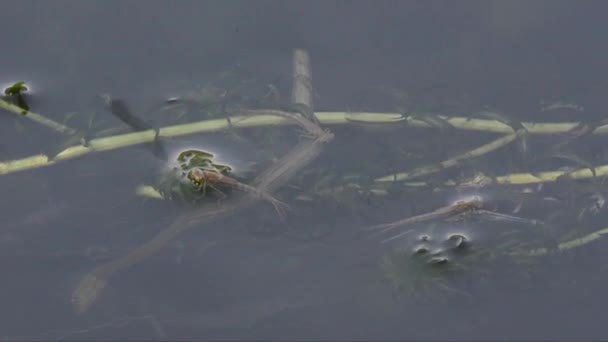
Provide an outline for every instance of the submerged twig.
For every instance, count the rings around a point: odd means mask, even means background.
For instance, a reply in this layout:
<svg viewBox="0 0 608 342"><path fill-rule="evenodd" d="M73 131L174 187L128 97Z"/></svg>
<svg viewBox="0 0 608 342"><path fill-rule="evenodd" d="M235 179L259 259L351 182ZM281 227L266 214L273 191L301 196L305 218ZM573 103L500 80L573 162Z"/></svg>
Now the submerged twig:
<svg viewBox="0 0 608 342"><path fill-rule="evenodd" d="M178 217L172 225L158 234L151 240L127 255L106 264L100 266L83 277L73 294L72 300L76 313L83 313L87 311L107 284L107 280L115 273L130 266L140 262L153 255L175 237L193 227L244 209L255 203L260 198L256 196L248 196L235 202L223 204L222 207L210 208L195 211ZM284 157L259 176L252 186L256 188L271 192L283 185L298 171L304 167L318 155L321 150L320 146L324 143L331 140L331 133L328 133L314 140L301 142Z"/></svg>
<svg viewBox="0 0 608 342"><path fill-rule="evenodd" d="M78 313L83 313L87 311L105 287L109 278L117 272L142 261L154 254L166 245L173 238L197 225L203 224L249 207L260 199L260 196L250 195L230 203L226 203L221 206L199 210L179 216L170 226L159 233L154 238L125 256L100 266L84 276L75 290L72 297L73 309ZM297 172L317 157L321 150L321 146L333 139L333 135L330 131L322 129L305 119L301 120L288 116L316 138L301 142L286 155L255 179L252 186L262 192L271 193L283 185Z"/></svg>
<svg viewBox="0 0 608 342"><path fill-rule="evenodd" d="M403 219L389 223L380 224L365 228L368 231L380 231L372 236L374 236L388 232L398 228L418 223L441 218L446 218L458 215L467 212L481 209L483 205L480 197L475 196L467 200L459 201L451 205L439 208L431 212ZM386 239L381 242L383 243L388 242L397 238L409 232L410 231L405 231Z"/></svg>

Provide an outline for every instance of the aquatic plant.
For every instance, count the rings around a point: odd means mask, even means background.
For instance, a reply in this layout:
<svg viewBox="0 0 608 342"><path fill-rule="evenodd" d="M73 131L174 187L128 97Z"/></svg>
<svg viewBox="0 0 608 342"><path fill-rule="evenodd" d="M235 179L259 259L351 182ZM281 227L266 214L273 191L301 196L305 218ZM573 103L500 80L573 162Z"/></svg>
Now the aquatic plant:
<svg viewBox="0 0 608 342"><path fill-rule="evenodd" d="M288 198L295 204L314 199L334 203L332 209L364 216L370 226L381 227L383 234L395 227L406 225L411 234L401 231L380 247L373 239L369 245L387 251L380 267L387 282L394 289L407 295L430 295L437 290L465 294L466 288L454 286L454 280L458 275L486 271L493 260L507 260L515 264L528 262L583 246L604 236L608 228L594 231L586 220L604 212L603 181L608 174L608 167L577 156L577 143L588 137L601 137L608 132L608 125L602 121L557 123L523 122L498 110L476 110L467 115L450 116L428 112L411 106L412 99L398 91L390 91L399 100L394 112L325 112L314 109L309 57L303 50L294 52L294 85L290 101L282 101L276 87L264 87L263 91L251 91L245 82L227 88L210 85L187 96L165 99L157 110L160 120L147 120L148 116L133 115L124 100L104 95L106 109L121 121L121 127L96 129L93 114L86 129L77 129L30 111L23 116L23 108L1 99L0 108L51 128L65 136L67 145L56 152L0 162L0 175L49 166L85 155L137 145L146 145L158 159L171 164L159 172L155 183L139 186L136 191L138 195L190 204L190 209L152 239L126 255L101 265L84 276L72 296L75 312L85 313L96 300L113 275L152 256L176 236L194 227L237 213L263 200L273 204L280 217L287 208L276 198ZM396 158L395 168L388 169L385 164L370 161L373 157L348 144L358 159L346 170L333 165L306 169L336 137L327 127L347 126L355 128L369 125L395 127L405 130L416 128L447 136L463 131L500 134L488 142L473 147L451 143L446 157L434 158L432 149L420 142L418 150L413 146L388 146L405 156L418 155L416 159ZM168 160L163 141L170 138L219 131L229 132L233 138L246 144L254 141L270 151L267 160L261 161L251 177L236 177L231 166L217 162L211 153L192 149L184 151L174 160ZM444 237L417 234L420 229L441 223L451 227L458 220L519 227L519 231L535 231L543 234L532 239L508 229L493 232L493 243L479 242L464 233L452 233ZM405 217L385 218L383 206L369 207L373 200L404 204L409 196L415 196L421 207ZM487 167L481 172L480 162L509 147L525 162L508 164L504 169ZM541 160L559 161L575 168L566 169L538 166ZM555 139L548 148L538 152L539 138ZM547 206L541 217L531 216L531 208ZM26 90L16 85L6 95L15 96ZM481 194L475 201L462 200L462 195ZM420 200L427 195L442 202L438 204ZM300 131L282 130L276 128L296 125ZM460 200L446 204L444 200L455 196ZM465 177L464 172L473 170L473 176ZM551 195L556 191L564 195L559 198ZM298 236L316 236L305 231ZM288 181L291 186L278 192ZM332 229L322 229L321 236ZM457 177L453 170L462 171ZM122 129L130 132L117 134Z"/></svg>
<svg viewBox="0 0 608 342"><path fill-rule="evenodd" d="M28 88L24 81L19 81L4 89L4 94L11 98L15 100L17 105L21 110L21 115L26 115L30 108L26 101L23 93L27 92Z"/></svg>

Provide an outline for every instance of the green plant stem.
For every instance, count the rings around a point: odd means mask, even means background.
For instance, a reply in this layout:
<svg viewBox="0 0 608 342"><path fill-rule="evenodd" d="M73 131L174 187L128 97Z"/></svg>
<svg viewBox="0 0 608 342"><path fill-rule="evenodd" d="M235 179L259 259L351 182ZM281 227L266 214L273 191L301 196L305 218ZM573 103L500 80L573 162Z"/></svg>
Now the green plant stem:
<svg viewBox="0 0 608 342"><path fill-rule="evenodd" d="M509 254L520 256L540 256L547 255L553 252L561 252L584 246L601 238L605 235L608 235L608 227L600 230L596 231L578 238L559 243L556 248L552 249L543 247L534 249L524 250L518 250Z"/></svg>
<svg viewBox="0 0 608 342"><path fill-rule="evenodd" d="M26 118L36 122L42 125L50 128L62 134L75 134L77 130L59 123L58 123L39 114L31 111L25 111L21 108L6 101L0 98L0 108L10 112Z"/></svg>
<svg viewBox="0 0 608 342"><path fill-rule="evenodd" d="M450 159L439 163L439 165L432 165L420 167L409 172L389 175L375 179L374 182L383 182L402 181L430 174L461 164L463 161L481 156L507 145L517 138L517 134L508 134L493 141Z"/></svg>
<svg viewBox="0 0 608 342"><path fill-rule="evenodd" d="M113 274L144 260L157 252L176 236L202 223L211 221L243 209L253 204L258 200L257 196L249 196L231 203L226 203L216 208L199 210L179 216L172 225L162 231L150 240L126 255L99 266L92 271L84 275L72 295L72 301L75 311L80 314L85 313L94 302L105 287L109 279ZM317 157L322 150L322 146L333 139L333 134L328 131L319 129L311 130L311 134L320 133L312 140L306 140L301 142L292 149L288 153L258 176L253 182L253 187L272 193L289 181L293 176ZM308 125L304 125L300 122L301 127L306 129ZM304 103L310 106L312 103ZM294 91L298 87L294 86Z"/></svg>
<svg viewBox="0 0 608 342"><path fill-rule="evenodd" d="M353 122L375 124L382 124L401 123L413 127L422 127L433 128L428 123L415 119L409 119L398 113L351 112L317 112L316 114L319 120L325 124L343 124L349 122ZM456 129L508 134L513 133L513 128L507 124L494 120L481 119L462 117L457 117L437 116L446 121ZM566 133L578 126L580 122L565 122L561 123L539 122L522 122L523 127L527 130L529 134L553 134ZM602 125L595 129L591 134L604 134L608 133L608 125ZM424 118L425 114L416 114Z"/></svg>
<svg viewBox="0 0 608 342"><path fill-rule="evenodd" d="M304 104L313 109L312 82L312 77L310 65L310 59L308 54L305 50L299 49L295 49L293 55L293 75L292 104Z"/></svg>
<svg viewBox="0 0 608 342"><path fill-rule="evenodd" d="M59 161L74 158L98 151L105 151L154 141L156 134L154 130L137 132L100 138L89 141L88 146L76 145L66 149L53 158L42 154L0 163L0 174L6 174L51 165ZM296 124L293 120L275 115L267 115L268 111L262 110L249 110L245 116L233 115L229 121L225 119L215 119L164 127L159 130L159 137L175 137L207 132L215 132L234 127L240 128L279 125L292 125ZM315 112L315 116L323 124L346 124L354 121L379 124L392 124L405 121L402 115L397 113L376 113L362 112L358 113L336 112ZM460 129L512 134L512 127L498 121L461 118L450 118L446 120L455 127ZM577 126L577 123L523 123L530 134L552 134L565 133ZM513 181L518 184L539 182L539 179L530 174L518 174ZM427 123L415 120L408 120L408 125L414 127L430 127ZM592 134L603 134L608 133L608 124L597 128ZM60 131L67 132L72 129L62 125L58 126L49 123ZM540 179L541 182L554 180L552 175L547 174L547 180ZM563 173L556 172L556 177ZM42 121L46 122L46 118L42 117ZM511 183L508 179L503 183Z"/></svg>

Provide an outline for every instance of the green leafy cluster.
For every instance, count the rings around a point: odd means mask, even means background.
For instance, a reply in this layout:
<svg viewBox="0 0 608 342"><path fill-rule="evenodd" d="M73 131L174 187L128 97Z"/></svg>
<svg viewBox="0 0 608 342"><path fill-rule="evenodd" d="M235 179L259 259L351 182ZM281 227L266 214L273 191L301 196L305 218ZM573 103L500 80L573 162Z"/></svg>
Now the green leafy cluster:
<svg viewBox="0 0 608 342"><path fill-rule="evenodd" d="M16 105L23 110L20 114L26 115L29 110L29 106L26 101L22 93L27 92L28 88L24 81L19 81L4 89L4 95L11 97L16 101Z"/></svg>
<svg viewBox="0 0 608 342"><path fill-rule="evenodd" d="M188 150L180 153L176 159L176 163L158 177L157 186L163 197L184 204L195 204L205 199L217 197L221 198L228 189L217 184L197 183L191 176L193 170L198 169L214 172L224 175L229 175L233 168L229 166L213 162L214 155L205 151L195 150Z"/></svg>
<svg viewBox="0 0 608 342"><path fill-rule="evenodd" d="M21 94L22 92L26 92L28 89L24 81L19 81L8 87L4 90L5 95L10 96L22 95Z"/></svg>

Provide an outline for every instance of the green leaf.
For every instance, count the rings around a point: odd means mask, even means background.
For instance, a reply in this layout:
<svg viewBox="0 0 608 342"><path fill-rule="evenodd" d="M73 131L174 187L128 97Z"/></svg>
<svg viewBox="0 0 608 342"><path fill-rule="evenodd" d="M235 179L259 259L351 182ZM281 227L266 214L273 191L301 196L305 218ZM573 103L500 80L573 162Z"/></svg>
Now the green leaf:
<svg viewBox="0 0 608 342"><path fill-rule="evenodd" d="M26 92L29 88L26 86L24 81L19 81L8 87L4 90L5 95L12 96L16 95L20 95L22 92Z"/></svg>

